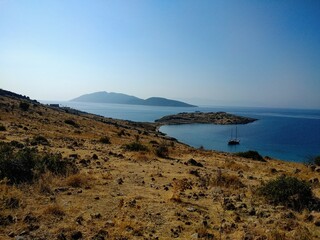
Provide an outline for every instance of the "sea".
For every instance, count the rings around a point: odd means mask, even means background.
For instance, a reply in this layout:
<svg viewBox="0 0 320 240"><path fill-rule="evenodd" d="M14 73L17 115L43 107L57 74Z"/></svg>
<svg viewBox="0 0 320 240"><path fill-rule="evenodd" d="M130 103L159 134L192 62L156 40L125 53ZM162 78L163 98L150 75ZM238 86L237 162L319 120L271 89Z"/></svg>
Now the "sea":
<svg viewBox="0 0 320 240"><path fill-rule="evenodd" d="M178 125L167 125L160 128L161 132L182 142L194 147L233 153L251 150L258 151L261 155L276 159L295 162L307 162L314 157L320 155L320 110L298 109L263 108L241 107L211 107L207 106L197 107L162 107L118 104L90 103L51 101L40 101L46 104L55 103L90 113L112 118L143 122L152 122L166 115L184 112L193 112L197 111L206 112L213 112L222 111L242 116L259 119L253 123L234 125L196 124ZM228 141L231 137L235 137L236 129L240 144L238 145L228 145Z"/></svg>

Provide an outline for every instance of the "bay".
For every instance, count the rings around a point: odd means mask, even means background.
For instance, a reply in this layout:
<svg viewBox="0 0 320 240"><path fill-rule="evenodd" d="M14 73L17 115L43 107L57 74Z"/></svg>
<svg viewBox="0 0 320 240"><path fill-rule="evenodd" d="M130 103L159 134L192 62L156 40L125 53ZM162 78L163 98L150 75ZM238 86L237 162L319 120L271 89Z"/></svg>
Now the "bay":
<svg viewBox="0 0 320 240"><path fill-rule="evenodd" d="M283 160L301 162L309 161L308 158L320 155L320 110L290 109L262 108L230 107L201 107L195 108L163 107L145 106L116 104L88 103L50 101L43 101L43 103L58 103L62 106L71 107L83 111L107 117L134 121L147 122L152 122L166 115L182 112L192 112L196 111L209 112L223 111L243 116L257 118L258 120L252 123L243 125L237 125L238 136L240 140L240 145L229 146L227 143L231 136L231 131L235 132L235 125L196 124L161 126L160 131L185 143L194 147L203 147L207 149L229 152L235 152L253 150L258 151L261 155Z"/></svg>

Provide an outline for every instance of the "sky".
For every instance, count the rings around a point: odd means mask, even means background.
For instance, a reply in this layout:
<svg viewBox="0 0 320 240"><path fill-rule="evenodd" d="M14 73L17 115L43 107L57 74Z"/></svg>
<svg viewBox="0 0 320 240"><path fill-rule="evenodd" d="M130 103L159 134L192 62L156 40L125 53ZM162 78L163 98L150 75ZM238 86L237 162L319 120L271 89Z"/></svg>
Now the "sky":
<svg viewBox="0 0 320 240"><path fill-rule="evenodd" d="M186 101L193 104L202 104L216 106L235 106L309 108L320 109L320 0L286 0L156 0L43 0L0 0L0 88L16 92L38 100L69 100L83 94L101 91L124 93L142 98L156 96Z"/></svg>

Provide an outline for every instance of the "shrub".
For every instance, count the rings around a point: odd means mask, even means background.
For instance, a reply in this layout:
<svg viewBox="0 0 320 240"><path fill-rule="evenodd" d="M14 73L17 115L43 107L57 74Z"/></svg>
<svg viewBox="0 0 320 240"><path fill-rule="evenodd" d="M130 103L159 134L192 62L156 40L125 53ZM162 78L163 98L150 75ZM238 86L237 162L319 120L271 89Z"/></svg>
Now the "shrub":
<svg viewBox="0 0 320 240"><path fill-rule="evenodd" d="M105 137L101 137L99 140L100 143L106 144L110 144L111 142L110 143L110 138L106 136Z"/></svg>
<svg viewBox="0 0 320 240"><path fill-rule="evenodd" d="M66 160L62 160L61 154L40 154L36 149L28 148L19 149L17 152L10 144L2 142L0 145L0 180L6 178L8 179L10 184L17 184L25 182L31 182L39 177L44 173L48 171L56 175L61 175L66 176L71 173L76 173L78 170L74 163Z"/></svg>
<svg viewBox="0 0 320 240"><path fill-rule="evenodd" d="M315 165L320 166L320 156L317 156L313 158L313 162Z"/></svg>
<svg viewBox="0 0 320 240"><path fill-rule="evenodd" d="M39 136L35 136L31 141L31 145L33 146L41 144L42 145L49 145L49 141L44 137L40 135Z"/></svg>
<svg viewBox="0 0 320 240"><path fill-rule="evenodd" d="M66 121L65 119L65 123L72 126L76 128L80 128L80 127L75 121L71 119L67 119Z"/></svg>
<svg viewBox="0 0 320 240"><path fill-rule="evenodd" d="M163 143L161 144L156 148L155 152L158 157L163 158L168 158L169 156L169 148Z"/></svg>
<svg viewBox="0 0 320 240"><path fill-rule="evenodd" d="M0 149L0 179L7 178L12 183L31 182L34 176L33 169L36 163L36 155L34 150L29 148L23 149L15 153L13 148L7 144L1 144Z"/></svg>
<svg viewBox="0 0 320 240"><path fill-rule="evenodd" d="M62 217L66 214L65 213L61 206L55 203L55 204L50 205L44 210L44 214L54 215L54 216L58 217Z"/></svg>
<svg viewBox="0 0 320 240"><path fill-rule="evenodd" d="M2 125L0 125L0 131L6 131L6 127Z"/></svg>
<svg viewBox="0 0 320 240"><path fill-rule="evenodd" d="M249 150L251 151L244 152L240 152L236 154L237 156L246 158L255 160L265 162L267 161L256 151Z"/></svg>
<svg viewBox="0 0 320 240"><path fill-rule="evenodd" d="M66 183L67 185L72 187L77 188L84 187L82 186L88 185L88 181L89 181L88 177L82 174L75 174L70 176L66 179Z"/></svg>
<svg viewBox="0 0 320 240"><path fill-rule="evenodd" d="M308 207L309 203L313 200L313 196L310 184L306 182L293 177L282 176L274 180L271 180L259 188L259 193L264 196L273 203L277 205L281 204L291 208L295 210L301 210Z"/></svg>
<svg viewBox="0 0 320 240"><path fill-rule="evenodd" d="M79 172L78 171L78 169L75 164L71 161L66 160L62 158L61 154L51 154L47 153L43 155L41 159L38 163L35 170L36 170L41 174L46 173L44 172L49 171L52 173L56 175L65 176Z"/></svg>
<svg viewBox="0 0 320 240"><path fill-rule="evenodd" d="M21 110L26 111L29 109L30 105L29 103L25 102L20 102L19 107Z"/></svg>
<svg viewBox="0 0 320 240"><path fill-rule="evenodd" d="M132 143L124 145L124 148L129 151L148 151L148 148L144 145L139 142L132 142Z"/></svg>

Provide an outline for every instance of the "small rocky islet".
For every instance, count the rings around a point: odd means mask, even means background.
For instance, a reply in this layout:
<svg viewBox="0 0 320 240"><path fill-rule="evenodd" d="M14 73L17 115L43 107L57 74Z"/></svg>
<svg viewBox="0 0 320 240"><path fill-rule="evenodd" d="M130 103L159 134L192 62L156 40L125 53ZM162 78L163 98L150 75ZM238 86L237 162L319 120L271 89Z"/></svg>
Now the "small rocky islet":
<svg viewBox="0 0 320 240"><path fill-rule="evenodd" d="M172 115L168 115L154 121L158 124L163 125L168 125L191 124L196 124L194 123L203 124L216 124L220 125L239 124L247 124L255 121L258 120L253 118L240 116L224 112L200 112L196 111L198 112L185 112Z"/></svg>

